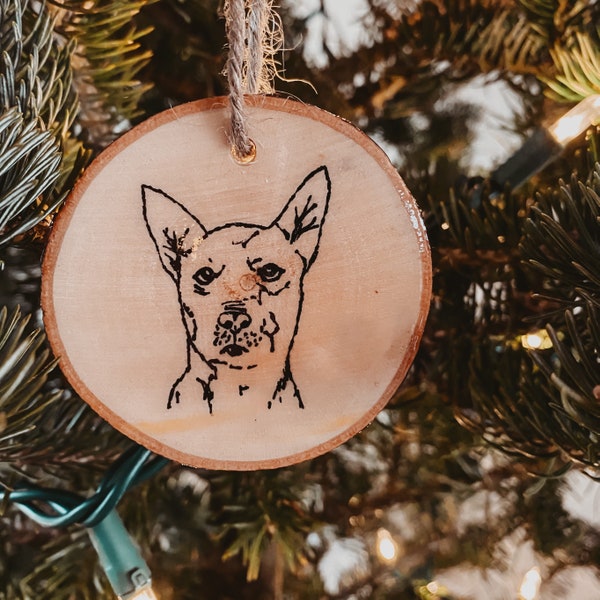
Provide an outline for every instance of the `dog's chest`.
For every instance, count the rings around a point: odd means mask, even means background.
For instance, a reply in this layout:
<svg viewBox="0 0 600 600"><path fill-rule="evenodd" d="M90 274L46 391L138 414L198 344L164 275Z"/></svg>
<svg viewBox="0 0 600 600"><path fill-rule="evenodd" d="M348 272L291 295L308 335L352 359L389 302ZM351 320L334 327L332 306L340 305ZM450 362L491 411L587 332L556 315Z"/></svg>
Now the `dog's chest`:
<svg viewBox="0 0 600 600"><path fill-rule="evenodd" d="M254 371L227 369L225 373L221 371L216 379L211 382L211 389L214 395L213 406L213 415L217 418L237 417L247 414L249 419L259 414L265 414L275 410L283 410L283 403L278 399L274 401L273 397L282 373L281 369L273 373L263 370ZM288 403L293 409L298 410L297 401L295 405Z"/></svg>

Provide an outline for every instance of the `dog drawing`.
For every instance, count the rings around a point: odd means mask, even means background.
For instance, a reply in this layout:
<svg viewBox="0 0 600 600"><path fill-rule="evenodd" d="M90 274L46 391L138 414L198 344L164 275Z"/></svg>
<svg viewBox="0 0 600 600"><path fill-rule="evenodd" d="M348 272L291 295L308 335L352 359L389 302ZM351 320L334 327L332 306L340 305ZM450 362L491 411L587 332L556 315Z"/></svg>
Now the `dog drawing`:
<svg viewBox="0 0 600 600"><path fill-rule="evenodd" d="M304 296L303 280L317 256L331 192L331 181L326 166L320 166L307 175L269 226L239 222L229 223L207 230L191 210L159 189L146 185L141 188L143 218L164 269L176 286L179 309L186 337L187 361L184 372L173 382L166 407L196 398L206 401L210 414L218 403L212 388L219 378L238 372L240 397L247 391L244 374L258 374L264 379L272 376L272 395L265 400L269 409L276 403L294 402L301 409L304 405L290 368L290 355L298 329Z"/></svg>

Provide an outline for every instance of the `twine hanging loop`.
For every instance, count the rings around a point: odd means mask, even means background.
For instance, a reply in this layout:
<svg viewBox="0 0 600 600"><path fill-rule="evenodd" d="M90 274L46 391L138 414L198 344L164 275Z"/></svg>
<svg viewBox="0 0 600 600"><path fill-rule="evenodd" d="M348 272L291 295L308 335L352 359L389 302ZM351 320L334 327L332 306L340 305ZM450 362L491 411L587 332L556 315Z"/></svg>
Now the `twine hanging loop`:
<svg viewBox="0 0 600 600"><path fill-rule="evenodd" d="M274 88L272 82L277 70L274 57L282 44L281 24L278 16L273 9L273 0L227 0L224 5L229 51L226 69L228 82L231 117L231 139L233 156L239 163L248 163L254 161L256 154L256 146L249 136L247 129L247 117L245 109L244 94L274 93Z"/></svg>

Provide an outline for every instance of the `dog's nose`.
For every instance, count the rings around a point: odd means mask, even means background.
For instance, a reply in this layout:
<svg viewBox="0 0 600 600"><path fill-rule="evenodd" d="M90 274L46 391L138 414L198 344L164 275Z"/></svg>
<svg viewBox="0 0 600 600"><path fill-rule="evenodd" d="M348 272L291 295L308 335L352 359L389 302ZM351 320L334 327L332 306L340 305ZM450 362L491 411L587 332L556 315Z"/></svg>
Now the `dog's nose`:
<svg viewBox="0 0 600 600"><path fill-rule="evenodd" d="M219 315L217 321L220 326L235 333L236 333L248 327L251 323L251 317L246 312L234 311L225 311Z"/></svg>

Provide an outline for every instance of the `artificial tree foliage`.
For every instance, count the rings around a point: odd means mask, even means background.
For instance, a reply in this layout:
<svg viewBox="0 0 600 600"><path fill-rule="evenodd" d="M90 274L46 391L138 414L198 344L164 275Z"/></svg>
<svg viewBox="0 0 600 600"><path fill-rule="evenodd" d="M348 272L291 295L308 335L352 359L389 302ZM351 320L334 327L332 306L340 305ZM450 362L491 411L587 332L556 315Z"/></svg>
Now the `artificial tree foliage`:
<svg viewBox="0 0 600 600"><path fill-rule="evenodd" d="M434 281L430 314L418 355L403 385L371 426L333 452L293 467L250 474L196 470L173 463L126 495L118 508L152 568L155 588L162 599L211 598L442 598L452 594L426 586L445 570L462 564L474 569L501 567L511 559L498 550L506 538L523 533L546 563L548 578L574 565L596 567L600 549L598 531L563 508L564 475L575 470L597 479L599 462L600 401L600 181L598 135L593 127L571 144L562 156L518 190L500 189L484 171L474 178L465 160L479 112L469 101L447 102L453 91L477 78L492 86L501 81L522 100L512 126L525 136L536 126L549 124L579 100L600 92L600 4L591 0L449 0L400 3L364 0L364 36L355 48L337 49L330 0L313 3L305 13L291 0L279 6L285 37L276 89L346 117L384 144L422 209L432 250ZM39 311L40 262L52 220L89 160L132 125L174 104L228 92L222 72L228 48L220 3L215 0L103 0L99 2L0 0L0 473L4 493L0 517L0 599L106 599L113 597L83 528L45 529L34 524L10 504L10 490L26 485L55 487L90 494L108 467L132 443L99 418L68 387L46 343ZM329 556L345 549L362 561L343 574L336 589L324 571ZM394 565L378 559L374 543L381 527L393 532L401 545ZM325 23L320 62L312 60L303 43L314 22ZM484 520L463 522L465 511L480 498L494 498ZM531 331L542 332L552 342L546 349L526 349L522 340Z"/></svg>

